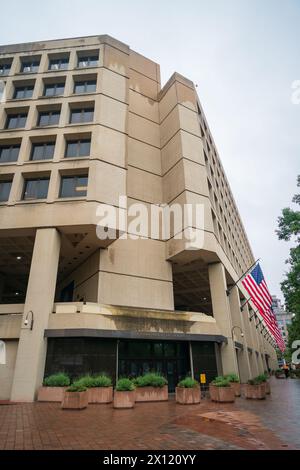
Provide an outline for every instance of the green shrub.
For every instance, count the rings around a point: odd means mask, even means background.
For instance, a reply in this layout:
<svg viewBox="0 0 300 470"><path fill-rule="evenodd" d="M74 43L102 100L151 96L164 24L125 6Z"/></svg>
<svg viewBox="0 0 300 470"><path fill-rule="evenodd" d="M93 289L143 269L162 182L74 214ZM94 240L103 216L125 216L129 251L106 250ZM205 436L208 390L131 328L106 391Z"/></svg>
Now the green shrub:
<svg viewBox="0 0 300 470"><path fill-rule="evenodd" d="M72 384L71 386L67 388L67 392L83 392L87 390L87 388L82 385L78 385Z"/></svg>
<svg viewBox="0 0 300 470"><path fill-rule="evenodd" d="M257 376L256 379L257 382L262 383L266 382L268 377L267 376L266 374L261 374Z"/></svg>
<svg viewBox="0 0 300 470"><path fill-rule="evenodd" d="M259 377L255 377L255 378L248 380L248 384L251 385L260 385L262 382L257 378Z"/></svg>
<svg viewBox="0 0 300 470"><path fill-rule="evenodd" d="M44 379L43 384L44 386L53 387L65 387L70 385L70 379L68 375L64 373L61 372L61 373L54 374L49 376Z"/></svg>
<svg viewBox="0 0 300 470"><path fill-rule="evenodd" d="M212 385L214 385L218 387L228 387L230 386L230 382L227 376L218 376L212 381Z"/></svg>
<svg viewBox="0 0 300 470"><path fill-rule="evenodd" d="M182 380L178 383L178 387L185 388L194 388L199 386L199 383L194 379L190 377L186 377L186 378Z"/></svg>
<svg viewBox="0 0 300 470"><path fill-rule="evenodd" d="M167 385L167 381L162 375L155 373L148 373L138 377L134 380L134 384L138 387L144 387L149 386L162 388L163 386Z"/></svg>
<svg viewBox="0 0 300 470"><path fill-rule="evenodd" d="M215 384L217 382L222 382L224 380L224 376L219 376L215 377L215 379L213 380L213 384Z"/></svg>
<svg viewBox="0 0 300 470"><path fill-rule="evenodd" d="M110 378L104 374L103 375L93 376L89 376L91 375L84 376L75 381L74 380L74 385L81 386L83 386L87 388L98 387L108 387L112 385L112 382Z"/></svg>
<svg viewBox="0 0 300 470"><path fill-rule="evenodd" d="M240 381L240 380L237 374L233 373L229 374L228 374L224 376L225 378L229 380L229 382L234 383L239 383Z"/></svg>
<svg viewBox="0 0 300 470"><path fill-rule="evenodd" d="M116 388L117 391L131 391L135 389L135 384L128 378L122 378L117 381Z"/></svg>

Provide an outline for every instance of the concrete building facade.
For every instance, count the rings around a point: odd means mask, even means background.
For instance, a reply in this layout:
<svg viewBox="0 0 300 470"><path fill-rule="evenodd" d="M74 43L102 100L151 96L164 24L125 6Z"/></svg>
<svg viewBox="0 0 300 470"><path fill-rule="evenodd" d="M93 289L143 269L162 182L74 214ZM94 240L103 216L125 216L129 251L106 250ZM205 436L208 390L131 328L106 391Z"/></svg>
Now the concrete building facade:
<svg viewBox="0 0 300 470"><path fill-rule="evenodd" d="M288 327L292 322L293 314L285 310L284 306L282 304L280 299L275 295L273 295L272 298L272 307L276 317L278 324L279 329L281 333L283 339L286 345L287 345L288 341Z"/></svg>
<svg viewBox="0 0 300 470"><path fill-rule="evenodd" d="M159 370L168 377L170 392L181 377L191 373L197 378L204 372L209 382L216 374L238 372L243 382L269 368L277 368L276 351L255 325L251 301L243 305L247 296L237 279L255 262L251 249L194 85L190 80L176 73L161 87L159 65L111 37L104 35L6 46L0 46L1 101L0 106L0 329L1 351L0 372L0 400L33 401L45 375L64 370L72 376L105 371L115 378L126 375L134 376L149 370ZM201 243L192 247L173 232L166 238L160 235L153 237L132 226L130 235L138 235L135 239L123 237L125 232L119 221L137 202L149 207L175 204L201 205L204 215L201 225L194 227L191 219L185 220L184 229L192 229L201 235ZM97 209L104 205L114 208L119 218L104 228L116 232L116 239L99 239Z"/></svg>

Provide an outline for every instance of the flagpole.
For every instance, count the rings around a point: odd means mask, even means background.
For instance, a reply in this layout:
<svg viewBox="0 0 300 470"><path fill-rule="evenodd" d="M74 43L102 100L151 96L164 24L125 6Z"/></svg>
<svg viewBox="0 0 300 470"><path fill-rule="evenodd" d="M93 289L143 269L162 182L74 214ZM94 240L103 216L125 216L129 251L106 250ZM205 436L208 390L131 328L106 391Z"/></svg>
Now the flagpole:
<svg viewBox="0 0 300 470"><path fill-rule="evenodd" d="M230 292L246 274L257 264L260 259L260 258L258 259L248 268L234 284L229 287L226 291L227 296L229 296Z"/></svg>

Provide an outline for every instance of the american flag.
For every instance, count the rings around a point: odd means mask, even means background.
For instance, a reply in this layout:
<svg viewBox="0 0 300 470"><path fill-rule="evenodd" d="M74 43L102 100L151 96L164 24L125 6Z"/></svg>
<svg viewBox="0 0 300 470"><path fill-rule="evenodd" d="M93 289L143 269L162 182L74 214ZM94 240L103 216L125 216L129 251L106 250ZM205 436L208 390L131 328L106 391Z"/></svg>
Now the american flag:
<svg viewBox="0 0 300 470"><path fill-rule="evenodd" d="M272 309L272 298L270 294L259 263L257 263L255 267L246 275L242 281L242 284L245 288L249 294L253 303L257 308L269 331L276 342L281 351L285 351L285 344L278 326L276 318L274 313Z"/></svg>

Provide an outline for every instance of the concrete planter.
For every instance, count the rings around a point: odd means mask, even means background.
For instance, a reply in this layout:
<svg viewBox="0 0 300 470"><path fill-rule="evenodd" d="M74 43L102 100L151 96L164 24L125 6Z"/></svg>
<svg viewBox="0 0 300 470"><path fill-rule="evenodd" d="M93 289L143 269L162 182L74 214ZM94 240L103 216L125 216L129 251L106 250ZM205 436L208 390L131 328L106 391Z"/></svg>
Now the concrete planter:
<svg viewBox="0 0 300 470"><path fill-rule="evenodd" d="M168 386L166 385L163 387L154 387L150 386L144 387L137 387L135 391L136 393L136 402L148 402L163 401L167 401L168 399Z"/></svg>
<svg viewBox="0 0 300 470"><path fill-rule="evenodd" d="M39 388L38 392L38 396L37 400L41 402L62 402L65 391L67 387L53 387L43 386Z"/></svg>
<svg viewBox="0 0 300 470"><path fill-rule="evenodd" d="M209 387L209 391L211 400L216 402L219 401L219 394L218 390L219 388L212 384L210 384Z"/></svg>
<svg viewBox="0 0 300 470"><path fill-rule="evenodd" d="M218 402L227 403L231 403L235 401L235 393L234 389L230 386L228 387L217 387L218 389Z"/></svg>
<svg viewBox="0 0 300 470"><path fill-rule="evenodd" d="M113 400L113 387L93 387L88 389L88 402L91 403L103 404L107 403L111 403Z"/></svg>
<svg viewBox="0 0 300 470"><path fill-rule="evenodd" d="M135 390L131 391L118 391L114 390L114 395L113 404L114 408L121 409L133 408L135 404L136 391Z"/></svg>
<svg viewBox="0 0 300 470"><path fill-rule="evenodd" d="M241 384L238 382L231 382L230 385L231 387L234 391L236 397L240 397L241 395Z"/></svg>
<svg viewBox="0 0 300 470"><path fill-rule="evenodd" d="M83 409L87 407L88 403L88 391L86 390L87 391L77 392L70 392L66 391L63 398L62 405L61 404L62 409Z"/></svg>
<svg viewBox="0 0 300 470"><path fill-rule="evenodd" d="M265 399L266 397L266 388L265 383L264 383L257 385L253 385L247 384L245 388L245 398L252 399L260 399L258 400Z"/></svg>
<svg viewBox="0 0 300 470"><path fill-rule="evenodd" d="M183 405L188 404L199 404L201 399L201 393L199 385L198 387L188 388L180 387L176 387L176 402Z"/></svg>

